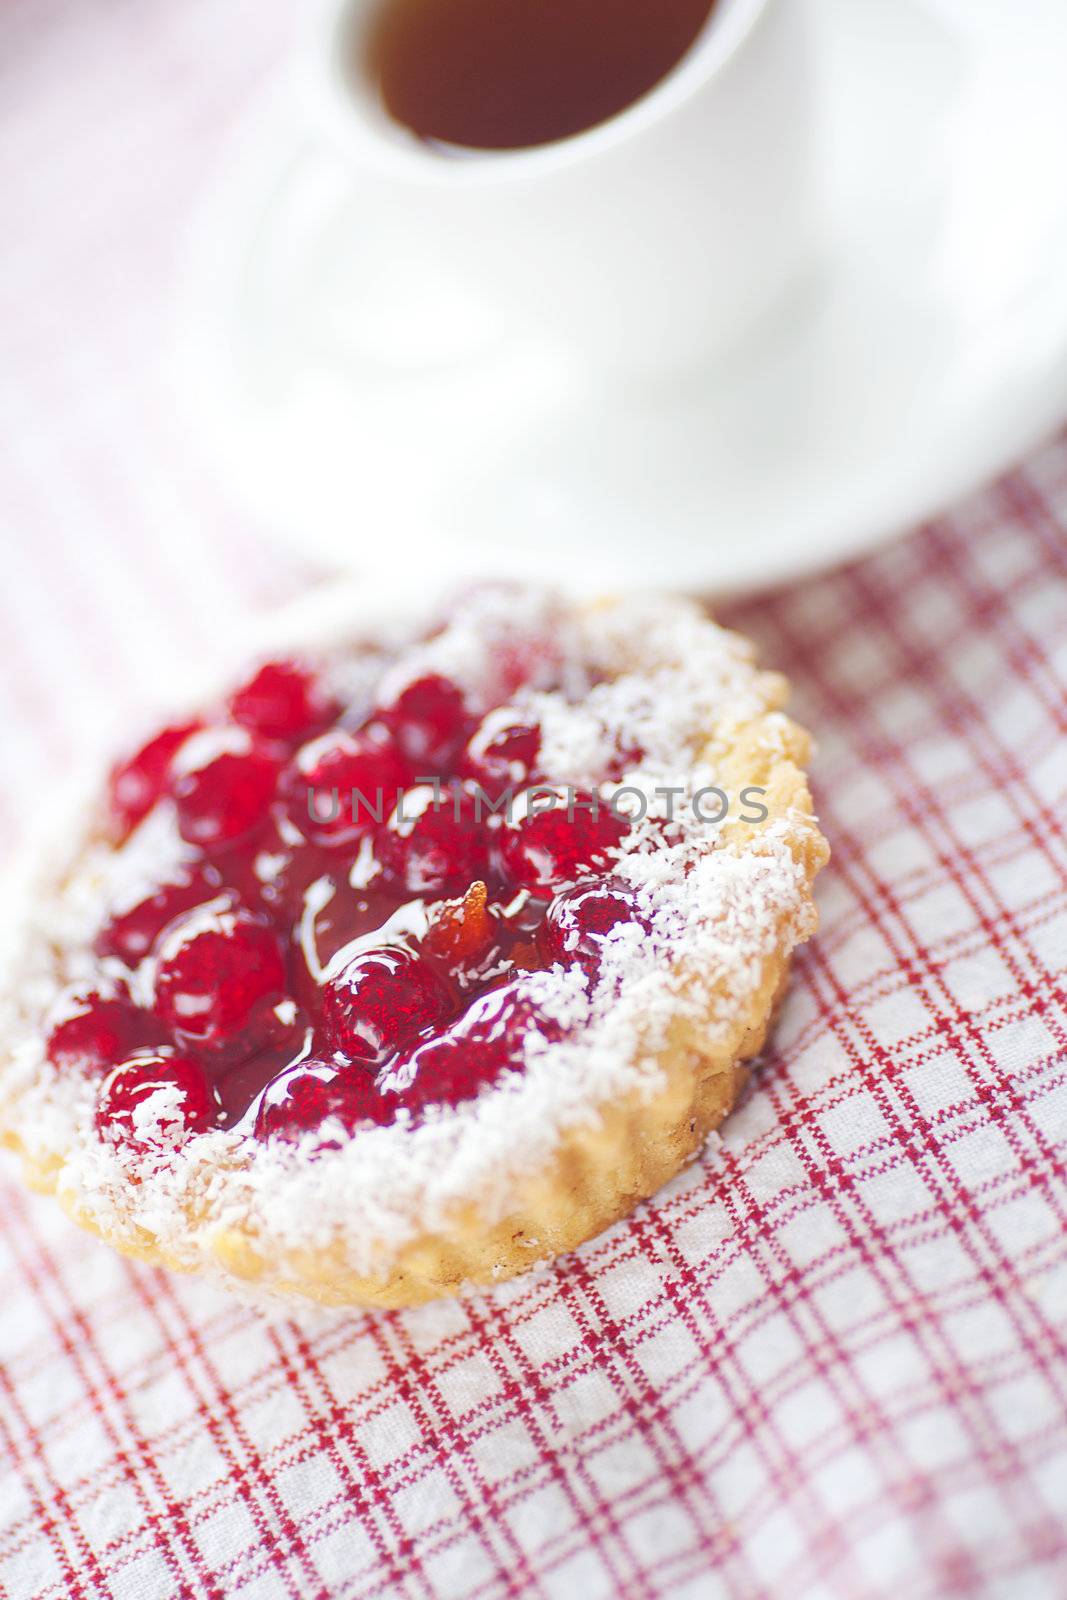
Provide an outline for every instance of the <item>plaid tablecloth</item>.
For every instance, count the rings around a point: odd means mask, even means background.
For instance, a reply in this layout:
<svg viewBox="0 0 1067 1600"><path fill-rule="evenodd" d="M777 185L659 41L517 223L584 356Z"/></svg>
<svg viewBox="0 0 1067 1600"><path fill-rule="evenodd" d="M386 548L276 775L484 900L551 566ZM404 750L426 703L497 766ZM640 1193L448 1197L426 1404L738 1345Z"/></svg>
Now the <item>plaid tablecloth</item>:
<svg viewBox="0 0 1067 1600"><path fill-rule="evenodd" d="M1061 439L952 515L856 566L730 612L795 681L797 713L819 734L815 781L835 859L821 881L823 932L802 954L776 1043L719 1148L630 1220L547 1273L466 1303L310 1326L266 1322L210 1289L122 1263L4 1175L0 1196L0 1592L16 1600L192 1596L594 1600L994 1596L1030 1600L1067 1594L1067 709L1067 441ZM263 544L193 465L157 373L181 223L231 121L295 24L280 0L66 4L7 0L0 22L0 648L0 830L9 847L72 755L146 702L184 657L210 658L222 628L311 580Z"/></svg>

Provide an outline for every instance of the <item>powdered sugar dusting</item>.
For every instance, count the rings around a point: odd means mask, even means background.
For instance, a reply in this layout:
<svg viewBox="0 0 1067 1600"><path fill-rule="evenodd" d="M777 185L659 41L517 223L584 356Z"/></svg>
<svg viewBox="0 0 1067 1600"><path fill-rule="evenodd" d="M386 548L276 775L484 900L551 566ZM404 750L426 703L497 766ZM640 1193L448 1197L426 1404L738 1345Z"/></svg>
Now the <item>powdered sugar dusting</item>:
<svg viewBox="0 0 1067 1600"><path fill-rule="evenodd" d="M533 1026L524 1039L524 1069L456 1108L359 1132L326 1151L318 1129L294 1147L251 1141L237 1129L207 1133L166 1149L175 1109L157 1094L140 1110L163 1149L132 1185L125 1156L92 1132L93 1089L81 1075L58 1075L43 1058L38 1025L58 989L85 968L84 948L105 912L133 902L165 858L179 864L183 851L166 806L160 806L120 852L96 842L75 847L73 869L50 869L22 917L15 983L0 1004L5 1038L23 1036L0 1070L19 1139L33 1159L59 1163L58 1186L79 1211L114 1238L147 1230L175 1260L202 1266L219 1231L242 1230L278 1251L316 1249L343 1239L351 1271L381 1273L418 1233L446 1226L450 1211L476 1194L489 1222L507 1215L518 1178L548 1161L565 1128L597 1118L606 1104L659 1083L661 1053L680 1017L725 1040L762 982L768 955L787 951L812 929L809 874L798 857L797 840L815 832L810 817L778 815L739 845L723 826L682 811L665 827L672 806L657 790L690 793L721 778L717 753L730 750L737 730L758 721L761 748L785 749L779 679L756 670L748 644L711 624L695 605L647 597L580 609L549 593L488 589L466 597L450 621L429 636L419 623L372 691L383 699L429 671L448 674L480 704L507 702L542 728L541 765L558 783L593 786L608 772L652 798L619 853L612 872L635 892L648 932L631 923L612 930L594 982L577 965L522 974L517 989L564 1034L551 1042ZM373 688L342 645L327 665L333 688L356 683L362 696ZM349 638L374 639L365 617L355 616ZM391 619L380 628L381 644L395 649L397 624Z"/></svg>

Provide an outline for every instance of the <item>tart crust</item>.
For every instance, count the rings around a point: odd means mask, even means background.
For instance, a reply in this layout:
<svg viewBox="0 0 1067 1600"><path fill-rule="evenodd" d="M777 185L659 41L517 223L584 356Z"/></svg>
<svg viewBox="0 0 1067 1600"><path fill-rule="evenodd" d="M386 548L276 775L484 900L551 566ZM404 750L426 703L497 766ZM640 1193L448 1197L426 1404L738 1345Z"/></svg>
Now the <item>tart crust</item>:
<svg viewBox="0 0 1067 1600"><path fill-rule="evenodd" d="M758 784L769 816L758 823L729 821L717 832L714 849L738 858L760 857L772 836L779 863L785 851L792 864L792 893L767 929L740 996L731 970L712 975L682 947L670 963L678 1006L655 1049L636 1036L631 1045L644 1067L624 1092L597 1103L593 1114L562 1124L547 1153L512 1179L506 1203L475 1188L439 1211L430 1225L413 1228L393 1247L380 1249L371 1269L352 1250L352 1222L302 1246L246 1205L227 1205L227 1181L247 1164L239 1151L229 1150L221 1167L182 1194L177 1226L147 1228L135 1209L105 1205L70 1162L71 1150L54 1147L26 1122L26 1056L0 1056L0 1143L19 1154L26 1183L57 1196L72 1219L126 1255L176 1270L203 1271L256 1293L331 1306L401 1307L507 1279L579 1246L631 1211L681 1171L730 1112L746 1080L746 1064L762 1050L786 987L793 948L815 929L812 882L830 852L815 822L804 766L809 752L808 735L779 711L788 691L785 678L749 668L763 710L743 721L722 719L700 753L728 792ZM53 866L35 879L34 899L61 894L67 869ZM17 1016L21 998L16 992L7 1005ZM13 1018L6 1015L2 1032L9 1037Z"/></svg>

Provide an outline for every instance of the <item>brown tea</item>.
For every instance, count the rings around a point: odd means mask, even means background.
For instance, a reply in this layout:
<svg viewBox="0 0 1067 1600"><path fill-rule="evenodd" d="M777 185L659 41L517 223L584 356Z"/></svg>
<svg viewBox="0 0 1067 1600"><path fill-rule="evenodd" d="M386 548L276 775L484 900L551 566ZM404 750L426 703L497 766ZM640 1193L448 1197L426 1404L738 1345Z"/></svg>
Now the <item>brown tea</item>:
<svg viewBox="0 0 1067 1600"><path fill-rule="evenodd" d="M384 0L372 21L361 66L376 82L388 114L423 139L437 145L486 149L515 149L562 139L607 120L654 87L687 52L705 23L717 0Z"/></svg>

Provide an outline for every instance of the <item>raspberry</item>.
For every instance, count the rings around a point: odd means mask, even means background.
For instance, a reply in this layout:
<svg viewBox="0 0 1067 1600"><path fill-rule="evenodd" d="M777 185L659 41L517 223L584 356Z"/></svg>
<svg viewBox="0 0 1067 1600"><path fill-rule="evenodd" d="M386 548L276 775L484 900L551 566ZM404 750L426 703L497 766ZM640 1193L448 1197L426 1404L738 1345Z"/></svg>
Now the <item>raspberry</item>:
<svg viewBox="0 0 1067 1600"><path fill-rule="evenodd" d="M535 778L541 740L540 728L523 720L512 708L505 707L489 713L469 741L461 761L461 774L479 785L491 799L496 800L509 788L521 789Z"/></svg>
<svg viewBox="0 0 1067 1600"><path fill-rule="evenodd" d="M605 940L614 928L630 923L645 927L638 915L632 892L615 880L608 879L579 885L555 898L549 906L538 936L538 942L546 961L567 964L578 962L587 967L599 965Z"/></svg>
<svg viewBox="0 0 1067 1600"><path fill-rule="evenodd" d="M524 888L537 897L547 898L564 888L570 887L593 870L605 870L609 864L611 849L619 844L629 829L626 821L616 816L605 801L588 794L578 794L570 804L562 800L550 809L532 809L526 816L518 816L501 830L499 852L503 875L515 888Z"/></svg>
<svg viewBox="0 0 1067 1600"><path fill-rule="evenodd" d="M312 840L328 847L347 843L372 830L391 813L411 774L381 725L371 724L354 734L338 728L303 746L286 772L283 787L292 823Z"/></svg>
<svg viewBox="0 0 1067 1600"><path fill-rule="evenodd" d="M325 987L323 999L323 1031L330 1045L351 1060L375 1065L383 1061L416 1034L443 1021L453 1007L452 997L444 981L415 953L401 946L382 946L356 955Z"/></svg>
<svg viewBox="0 0 1067 1600"><path fill-rule="evenodd" d="M281 762L271 747L242 730L228 729L205 736L183 754L192 760L182 765L171 785L177 808L179 831L183 839L207 852L217 850L244 836L265 819L281 773Z"/></svg>
<svg viewBox="0 0 1067 1600"><path fill-rule="evenodd" d="M124 985L102 980L95 986L71 988L57 1001L46 1045L47 1058L60 1070L79 1070L93 1074L106 1072L131 1051L151 1038L151 1019L134 1006Z"/></svg>
<svg viewBox="0 0 1067 1600"><path fill-rule="evenodd" d="M166 1048L136 1053L114 1069L100 1088L94 1123L100 1136L109 1143L160 1148L178 1144L191 1134L206 1132L219 1123L220 1107L216 1093L199 1061Z"/></svg>
<svg viewBox="0 0 1067 1600"><path fill-rule="evenodd" d="M383 1087L396 1093L398 1104L414 1113L436 1104L454 1106L477 1095L482 1088L497 1081L506 1070L522 1068L523 1042L528 1032L535 1029L547 1037L558 1038L558 1027L541 1018L515 981L480 995L446 1031L417 1045L389 1072Z"/></svg>
<svg viewBox="0 0 1067 1600"><path fill-rule="evenodd" d="M398 746L411 765L415 775L448 775L452 770L455 759L466 741L474 722L461 690L448 679L436 674L418 679L402 691L393 704L379 713L380 718L394 733Z"/></svg>
<svg viewBox="0 0 1067 1600"><path fill-rule="evenodd" d="M121 835L126 836L147 814L166 790L173 758L186 740L203 725L198 721L189 721L166 728L150 740L133 755L113 768L109 780L109 798L111 811Z"/></svg>
<svg viewBox="0 0 1067 1600"><path fill-rule="evenodd" d="M209 1049L243 1047L248 1055L258 1047L265 1013L284 993L286 975L274 930L224 896L175 923L161 943L155 980L155 1013L179 1041L192 1042Z"/></svg>
<svg viewBox="0 0 1067 1600"><path fill-rule="evenodd" d="M352 941L378 932L397 909L396 899L370 890L354 890L342 876L325 880L294 938L291 962L295 995L313 1015L320 1011L323 999L322 972L339 952Z"/></svg>
<svg viewBox="0 0 1067 1600"><path fill-rule="evenodd" d="M230 715L236 723L265 738L292 743L332 720L340 708L324 690L311 670L290 659L266 663L232 695L229 704Z"/></svg>
<svg viewBox="0 0 1067 1600"><path fill-rule="evenodd" d="M97 934L93 951L100 956L115 956L131 968L136 967L151 950L158 936L173 919L216 897L219 884L212 884L202 869L194 868L183 872L177 881L161 885L156 891L125 912L113 915Z"/></svg>
<svg viewBox="0 0 1067 1600"><path fill-rule="evenodd" d="M396 1105L378 1090L371 1075L359 1067L339 1067L333 1063L309 1058L277 1077L264 1091L256 1118L255 1133L261 1139L273 1137L288 1141L297 1140L302 1133L319 1127L327 1117L337 1117L349 1133L364 1124L384 1124L392 1119Z"/></svg>
<svg viewBox="0 0 1067 1600"><path fill-rule="evenodd" d="M376 847L387 883L412 895L436 897L466 889L473 881L486 876L487 864L485 832L475 820L472 800L459 786L443 787L437 798L433 786L419 786L410 790L379 836Z"/></svg>
<svg viewBox="0 0 1067 1600"><path fill-rule="evenodd" d="M111 1079L101 1112L108 1139L172 1137L163 1111L170 1109L174 1138L210 1125L286 1140L335 1117L345 1129L390 1121L398 1109L460 1102L522 1062L526 1034L559 1035L527 998L531 974L560 961L594 969L622 923L640 924L631 891L615 880L600 881L629 826L591 793L545 805L543 795L503 814L504 791L528 789L542 774L542 725L510 702L519 689L559 686L563 678L559 630L519 616L515 629L502 623L487 640L477 700L446 675L425 671L361 722L370 697L343 708L307 662L282 656L261 662L225 700L226 721L175 723L113 770L110 793L116 828L128 832L163 800L186 848L178 864L169 859L140 901L108 919L92 943L105 968L153 988L148 1012L133 1005L127 986L108 977L73 993L51 1024L47 1050L56 1065ZM578 696L586 679L572 677L566 692Z"/></svg>

